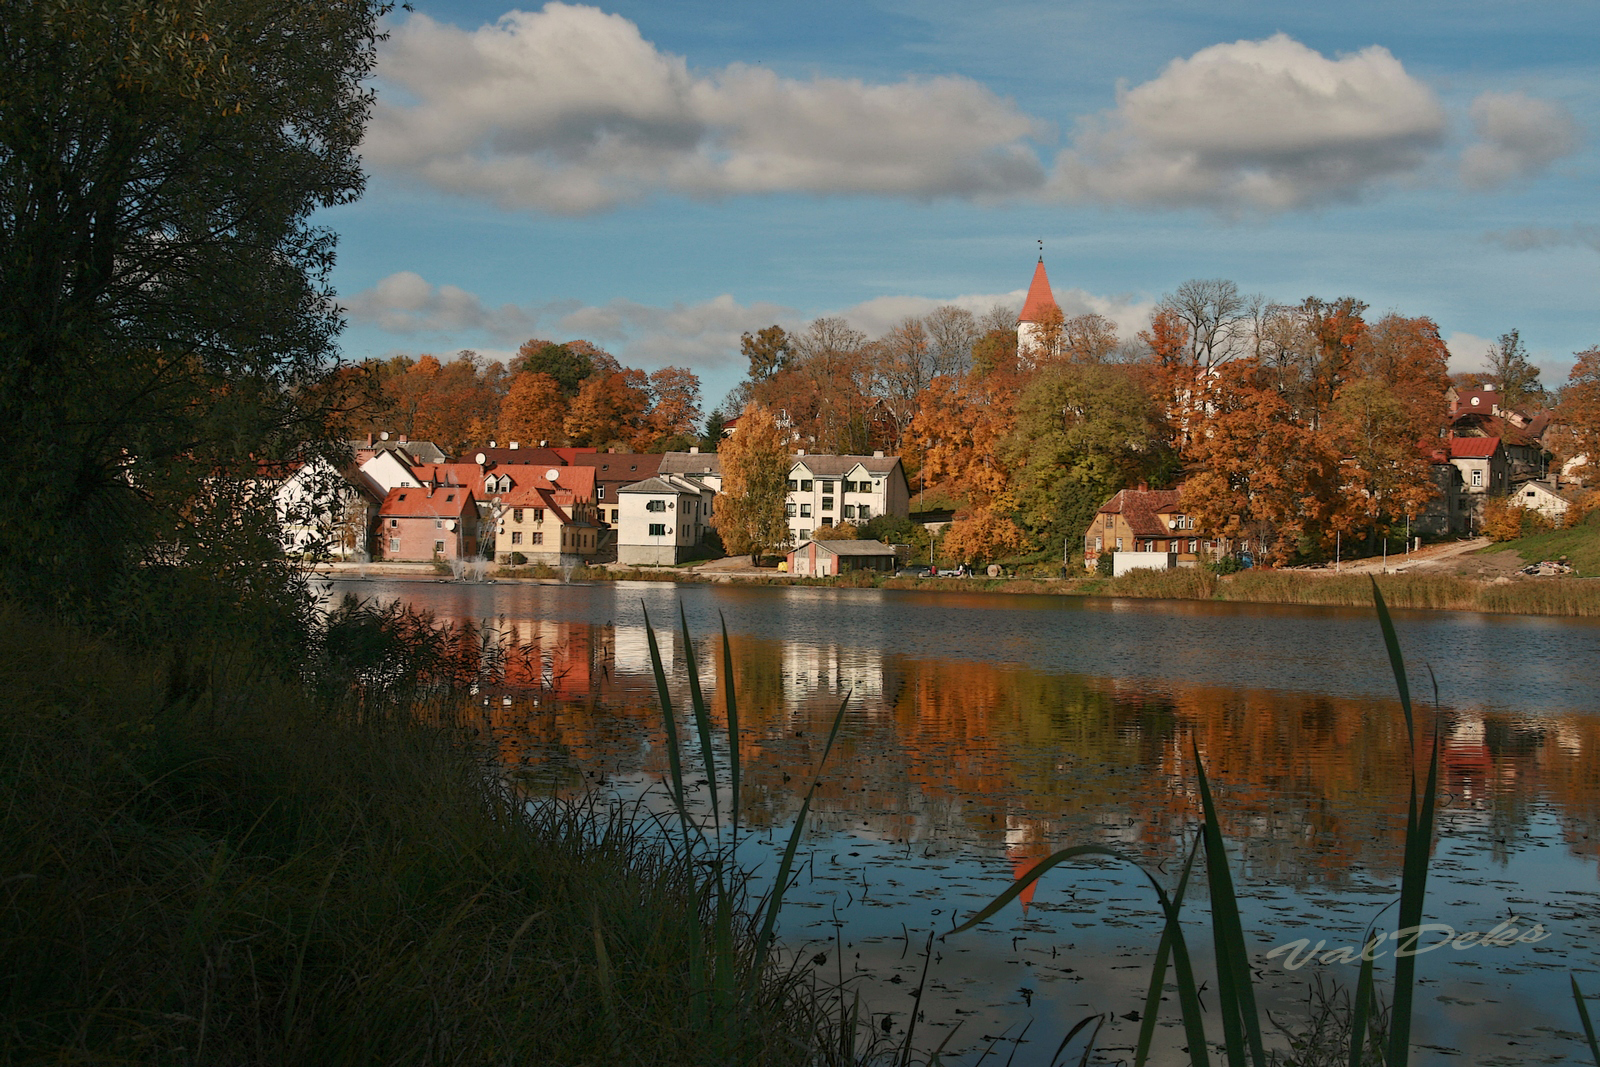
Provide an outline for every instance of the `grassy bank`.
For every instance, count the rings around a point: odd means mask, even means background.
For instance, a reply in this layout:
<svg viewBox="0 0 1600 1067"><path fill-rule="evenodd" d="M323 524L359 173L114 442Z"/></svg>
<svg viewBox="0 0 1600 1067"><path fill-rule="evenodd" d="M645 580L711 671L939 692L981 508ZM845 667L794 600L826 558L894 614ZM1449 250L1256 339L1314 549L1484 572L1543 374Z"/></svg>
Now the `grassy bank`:
<svg viewBox="0 0 1600 1067"><path fill-rule="evenodd" d="M1600 509L1589 513L1578 525L1568 528L1545 531L1493 545L1487 551L1513 550L1527 563L1566 558L1575 575L1600 578Z"/></svg>
<svg viewBox="0 0 1600 1067"><path fill-rule="evenodd" d="M10 652L0 670L0 772L7 803L0 815L0 1001L0 1062L676 1064L805 1061L812 1028L801 991L777 978L761 981L748 1009L716 1020L691 1015L693 975L702 971L711 904L693 872L644 828L591 811L552 807L533 817L489 776L459 731L420 724L379 704L313 700L299 681L276 678L244 652L198 659L139 657L0 607L0 628Z"/></svg>

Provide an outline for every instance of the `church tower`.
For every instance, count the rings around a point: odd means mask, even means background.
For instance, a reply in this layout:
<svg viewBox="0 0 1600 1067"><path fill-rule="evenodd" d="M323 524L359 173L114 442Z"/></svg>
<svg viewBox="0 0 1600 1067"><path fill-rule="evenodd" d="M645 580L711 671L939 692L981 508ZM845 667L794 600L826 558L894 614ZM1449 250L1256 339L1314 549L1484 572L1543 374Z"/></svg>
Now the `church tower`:
<svg viewBox="0 0 1600 1067"><path fill-rule="evenodd" d="M1041 254L1031 281L1025 302L1018 319L1017 328L1018 352L1022 353L1039 344L1038 332L1047 312L1057 309Z"/></svg>

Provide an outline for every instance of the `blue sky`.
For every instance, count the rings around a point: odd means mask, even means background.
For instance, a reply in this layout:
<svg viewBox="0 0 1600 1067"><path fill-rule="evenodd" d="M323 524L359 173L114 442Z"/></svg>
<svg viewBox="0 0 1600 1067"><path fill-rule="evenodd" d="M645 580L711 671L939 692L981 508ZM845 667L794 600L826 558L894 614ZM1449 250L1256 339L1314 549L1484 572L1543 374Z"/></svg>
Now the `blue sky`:
<svg viewBox="0 0 1600 1067"><path fill-rule="evenodd" d="M504 359L526 337L591 339L634 366L688 365L702 376L708 410L743 374L738 335L775 322L797 328L819 315L843 315L871 335L945 302L982 310L1001 300L1020 306L1041 237L1053 285L1067 312L1099 310L1131 336L1156 300L1189 278L1224 277L1278 302L1355 295L1374 309L1435 318L1462 369L1476 369L1490 338L1517 327L1552 385L1564 379L1573 351L1600 343L1600 62L1600 4L1576 3L1084 3L666 2L508 8L492 2L421 2L393 18L377 75L378 107L363 150L371 177L365 198L319 218L342 235L334 282L348 311L347 357L473 351Z"/></svg>

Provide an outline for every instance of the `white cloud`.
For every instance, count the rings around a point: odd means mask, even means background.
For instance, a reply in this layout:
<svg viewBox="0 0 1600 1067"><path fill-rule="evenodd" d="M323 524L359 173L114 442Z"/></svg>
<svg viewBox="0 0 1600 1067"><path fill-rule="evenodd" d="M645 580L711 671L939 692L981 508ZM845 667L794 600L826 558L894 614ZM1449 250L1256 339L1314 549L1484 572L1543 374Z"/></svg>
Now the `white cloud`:
<svg viewBox="0 0 1600 1067"><path fill-rule="evenodd" d="M538 313L509 304L496 308L487 307L476 295L453 285L433 285L413 271L401 271L386 277L370 288L354 294L344 305L353 319L374 325L386 332L405 335L417 334L468 333L484 334L503 342L520 342L530 336L539 319Z"/></svg>
<svg viewBox="0 0 1600 1067"><path fill-rule="evenodd" d="M1450 354L1447 364L1450 373L1479 372L1487 369L1487 353L1495 342L1490 339L1463 332L1453 332L1443 340Z"/></svg>
<svg viewBox="0 0 1600 1067"><path fill-rule="evenodd" d="M594 8L550 2L539 12L514 11L470 33L415 13L393 31L377 71L384 85L362 153L370 164L409 171L439 189L492 199L505 206L574 214L598 211L663 192L700 196L784 192L879 194L916 197L1000 197L1039 188L1045 172L1025 139L1049 132L1010 103L969 78L947 77L878 84L822 77L795 80L743 63L708 72L691 71L683 58L660 51L627 19Z"/></svg>
<svg viewBox="0 0 1600 1067"><path fill-rule="evenodd" d="M1484 92L1473 101L1470 114L1479 142L1468 147L1461 160L1461 178L1469 188L1484 190L1498 188L1515 180L1535 176L1553 162L1575 152L1581 140L1579 127L1570 112L1562 105L1534 98L1520 92L1508 93Z"/></svg>
<svg viewBox="0 0 1600 1067"><path fill-rule="evenodd" d="M1431 88L1409 75L1392 53L1377 45L1332 60L1280 33L1267 39L1215 45L1170 63L1156 79L1130 89L1119 88L1117 108L1082 124L1071 147L1059 156L1051 186L1062 197L1165 207L1207 206L1229 212L1245 210L1272 212L1355 199L1375 185L1416 171L1442 142L1449 128L1445 113Z"/></svg>

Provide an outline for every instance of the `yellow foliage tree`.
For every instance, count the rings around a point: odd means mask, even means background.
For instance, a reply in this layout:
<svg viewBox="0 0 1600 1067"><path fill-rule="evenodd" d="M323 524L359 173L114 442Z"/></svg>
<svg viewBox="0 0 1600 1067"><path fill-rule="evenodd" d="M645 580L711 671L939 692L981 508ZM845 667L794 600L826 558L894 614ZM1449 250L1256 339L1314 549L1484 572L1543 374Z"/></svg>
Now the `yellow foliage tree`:
<svg viewBox="0 0 1600 1067"><path fill-rule="evenodd" d="M723 443L719 451L723 484L711 519L730 555L751 554L753 563L759 563L760 555L788 544L789 534L785 505L790 459L787 440L768 409L753 405L740 416L737 432Z"/></svg>

